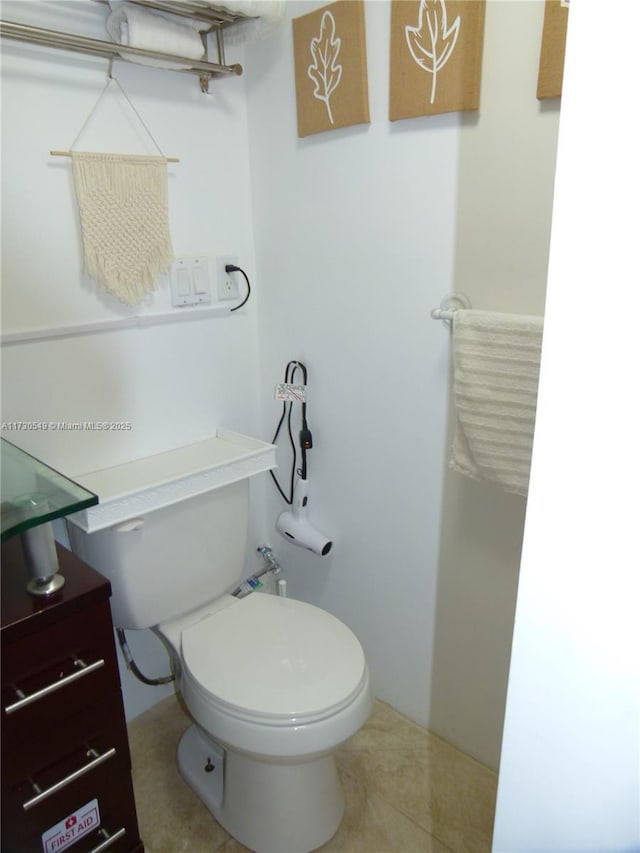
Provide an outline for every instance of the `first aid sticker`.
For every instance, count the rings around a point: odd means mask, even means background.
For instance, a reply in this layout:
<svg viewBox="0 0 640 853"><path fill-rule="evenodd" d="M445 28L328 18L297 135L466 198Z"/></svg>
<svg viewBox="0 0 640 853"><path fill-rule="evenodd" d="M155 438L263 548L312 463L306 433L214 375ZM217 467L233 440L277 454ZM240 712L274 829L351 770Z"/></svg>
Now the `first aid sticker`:
<svg viewBox="0 0 640 853"><path fill-rule="evenodd" d="M100 818L98 800L94 799L69 815L42 835L43 853L58 853L68 848L85 835L97 829L100 825Z"/></svg>

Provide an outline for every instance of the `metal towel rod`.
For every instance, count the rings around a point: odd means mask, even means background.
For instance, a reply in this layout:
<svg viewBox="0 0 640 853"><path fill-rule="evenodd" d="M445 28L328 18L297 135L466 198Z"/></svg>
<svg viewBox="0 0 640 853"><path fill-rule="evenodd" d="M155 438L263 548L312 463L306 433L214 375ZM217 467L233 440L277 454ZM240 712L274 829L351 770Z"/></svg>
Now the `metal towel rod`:
<svg viewBox="0 0 640 853"><path fill-rule="evenodd" d="M198 74L202 91L207 93L210 77L238 75L242 74L242 66L238 64L228 65L182 57L145 49L126 46L114 43L57 31L40 28L2 20L0 24L0 37L106 58L128 59L121 54L164 60L178 64L172 70ZM218 29L218 45L221 49L221 34Z"/></svg>
<svg viewBox="0 0 640 853"><path fill-rule="evenodd" d="M184 17L206 22L215 27L222 27L248 17L239 12L231 12L226 9L213 7L203 0L128 0L136 5L153 10L166 12ZM92 0L103 5L109 5L110 0Z"/></svg>

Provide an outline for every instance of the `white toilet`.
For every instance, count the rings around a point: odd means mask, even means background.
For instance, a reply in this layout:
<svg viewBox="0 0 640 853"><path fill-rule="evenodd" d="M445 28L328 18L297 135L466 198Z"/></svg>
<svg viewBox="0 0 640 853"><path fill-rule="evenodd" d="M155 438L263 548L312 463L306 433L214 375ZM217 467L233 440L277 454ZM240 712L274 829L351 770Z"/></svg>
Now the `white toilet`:
<svg viewBox="0 0 640 853"><path fill-rule="evenodd" d="M105 575L111 581L113 621L116 627L135 629L154 627L176 654L182 696L195 722L185 733L178 748L178 764L185 779L227 831L248 848L261 853L305 853L322 845L336 832L344 812L344 800L332 753L365 723L372 706L368 669L361 645L352 632L336 618L311 604L257 592L239 600L228 593L241 582L247 535L249 485L247 478L89 534L72 523L69 527L72 548L79 557Z"/></svg>

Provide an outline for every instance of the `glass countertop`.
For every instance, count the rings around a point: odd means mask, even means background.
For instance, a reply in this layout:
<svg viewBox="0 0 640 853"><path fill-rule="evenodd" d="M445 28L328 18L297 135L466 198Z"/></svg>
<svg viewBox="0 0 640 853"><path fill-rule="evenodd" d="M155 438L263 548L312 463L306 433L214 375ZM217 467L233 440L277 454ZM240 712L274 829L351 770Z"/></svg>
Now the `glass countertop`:
<svg viewBox="0 0 640 853"><path fill-rule="evenodd" d="M98 496L63 475L2 437L1 442L1 537L2 541L36 526L98 504Z"/></svg>

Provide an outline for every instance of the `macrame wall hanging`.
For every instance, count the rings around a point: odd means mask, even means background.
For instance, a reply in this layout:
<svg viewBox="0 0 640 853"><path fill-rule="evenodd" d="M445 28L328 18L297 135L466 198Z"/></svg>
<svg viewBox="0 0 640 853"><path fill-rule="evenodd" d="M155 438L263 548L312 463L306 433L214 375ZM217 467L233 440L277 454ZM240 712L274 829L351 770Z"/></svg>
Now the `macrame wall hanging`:
<svg viewBox="0 0 640 853"><path fill-rule="evenodd" d="M167 162L177 162L177 158L166 158L137 111L116 79L110 75L107 84L67 152L52 151L51 154L71 156L75 191L79 210L86 273L93 278L113 297L130 306L138 305L154 288L157 275L169 269L173 260L173 252L169 227L167 196ZM107 90L112 84L116 85L158 151L159 156L82 152L74 150L75 145Z"/></svg>

